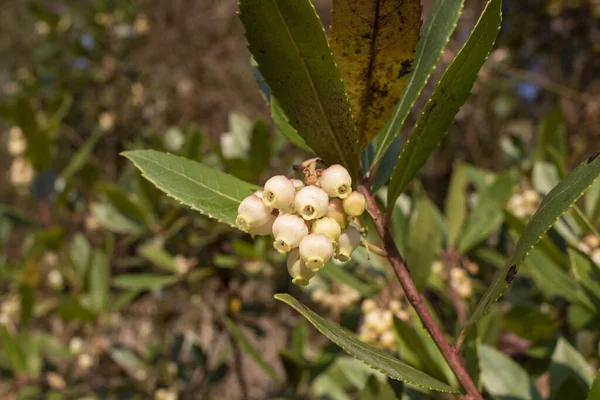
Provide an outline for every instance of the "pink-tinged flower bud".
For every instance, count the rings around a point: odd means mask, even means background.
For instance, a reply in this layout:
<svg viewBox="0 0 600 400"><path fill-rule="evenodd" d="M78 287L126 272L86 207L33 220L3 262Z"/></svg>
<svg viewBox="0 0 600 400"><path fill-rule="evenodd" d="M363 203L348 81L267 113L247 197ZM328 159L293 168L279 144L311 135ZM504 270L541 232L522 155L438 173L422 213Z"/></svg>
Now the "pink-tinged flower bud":
<svg viewBox="0 0 600 400"><path fill-rule="evenodd" d="M291 180L293 184L296 189L296 191L298 191L304 187L306 187L305 186L304 182L300 179L293 179Z"/></svg>
<svg viewBox="0 0 600 400"><path fill-rule="evenodd" d="M304 261L300 256L298 249L294 249L288 254L287 263L287 268L289 273L292 278L292 282L297 285L302 286L306 286L309 282L311 278L315 276L315 272L311 271L306 265Z"/></svg>
<svg viewBox="0 0 600 400"><path fill-rule="evenodd" d="M308 229L303 219L293 214L283 214L278 216L272 226L272 232L275 239L274 244L274 248L281 253L286 253L299 246L300 242L308 235Z"/></svg>
<svg viewBox="0 0 600 400"><path fill-rule="evenodd" d="M359 230L354 226L350 226L342 232L338 240L338 247L336 251L336 258L339 260L344 262L350 260L351 256L353 252L359 245L361 241L361 235Z"/></svg>
<svg viewBox="0 0 600 400"><path fill-rule="evenodd" d="M327 217L323 217L314 221L310 231L313 233L322 234L328 237L332 242L332 243L337 244L337 241L341 233L341 228L339 224L335 219Z"/></svg>
<svg viewBox="0 0 600 400"><path fill-rule="evenodd" d="M251 230L267 224L272 218L271 210L266 206L265 206L260 198L252 194L244 199L240 204L238 208L238 215L236 219L236 224L239 229L245 232L249 232Z"/></svg>
<svg viewBox="0 0 600 400"><path fill-rule="evenodd" d="M326 192L315 186L306 186L297 192L294 203L295 210L300 216L306 220L313 220L324 216L327 212L329 199Z"/></svg>
<svg viewBox="0 0 600 400"><path fill-rule="evenodd" d="M352 191L343 201L343 206L344 210L348 215L356 217L361 216L365 209L366 200L363 194L356 191Z"/></svg>
<svg viewBox="0 0 600 400"><path fill-rule="evenodd" d="M264 204L271 208L282 209L292 205L296 192L296 188L290 179L282 175L281 175L271 177L265 184L262 196Z"/></svg>
<svg viewBox="0 0 600 400"><path fill-rule="evenodd" d="M347 170L342 166L337 164L331 166L323 171L319 180L320 185L327 194L332 197L346 198L352 191L351 185L352 181L351 177Z"/></svg>
<svg viewBox="0 0 600 400"><path fill-rule="evenodd" d="M333 199L329 201L327 213L326 212L326 217L332 218L336 220L342 229L345 229L348 225L348 217L344 211L343 206L342 200L338 199Z"/></svg>
<svg viewBox="0 0 600 400"><path fill-rule="evenodd" d="M332 242L327 236L320 234L310 234L301 241L299 247L300 256L305 262L307 267L313 271L316 272L325 265L325 263L331 259L334 251Z"/></svg>

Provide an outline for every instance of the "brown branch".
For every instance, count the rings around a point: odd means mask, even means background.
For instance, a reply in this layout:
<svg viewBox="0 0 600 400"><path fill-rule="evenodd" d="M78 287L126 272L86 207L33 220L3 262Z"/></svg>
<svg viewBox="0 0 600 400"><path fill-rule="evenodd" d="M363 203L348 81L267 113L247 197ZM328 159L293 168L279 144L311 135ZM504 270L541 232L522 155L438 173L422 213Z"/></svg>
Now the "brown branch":
<svg viewBox="0 0 600 400"><path fill-rule="evenodd" d="M367 202L367 209L373 220L379 234L383 242L383 248L388 252L388 258L409 302L415 310L423 325L429 333L466 392L465 399L468 400L484 400L483 399L476 386L466 370L460 357L449 344L445 337L443 332L433 319L421 297L411 277L407 266L400 254L394 242L387 225L385 224L380 211L373 195L367 186L361 182L358 189L365 195Z"/></svg>

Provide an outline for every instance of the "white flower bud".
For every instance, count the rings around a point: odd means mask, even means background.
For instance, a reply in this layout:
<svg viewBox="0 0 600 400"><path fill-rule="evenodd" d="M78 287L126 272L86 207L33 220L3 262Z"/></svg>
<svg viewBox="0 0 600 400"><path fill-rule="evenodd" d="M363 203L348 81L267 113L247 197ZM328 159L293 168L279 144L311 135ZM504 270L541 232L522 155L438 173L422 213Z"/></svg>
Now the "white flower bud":
<svg viewBox="0 0 600 400"><path fill-rule="evenodd" d="M287 263L287 268L290 275L293 279L292 280L293 283L300 286L306 286L309 282L312 277L316 274L307 267L304 261L300 256L299 249L294 249L288 254Z"/></svg>
<svg viewBox="0 0 600 400"><path fill-rule="evenodd" d="M591 257L592 261L599 267L600 267L600 249L597 249L592 252Z"/></svg>
<svg viewBox="0 0 600 400"><path fill-rule="evenodd" d="M296 189L296 191L298 191L304 187L306 187L305 186L304 182L300 179L293 179L291 180L293 184Z"/></svg>
<svg viewBox="0 0 600 400"><path fill-rule="evenodd" d="M337 244L337 241L341 233L341 228L339 224L335 219L327 217L323 217L313 222L311 230L312 233L322 234L326 236L335 244Z"/></svg>
<svg viewBox="0 0 600 400"><path fill-rule="evenodd" d="M391 330L387 330L381 334L380 340L381 344L384 348L391 349L395 349L397 345L395 333Z"/></svg>
<svg viewBox="0 0 600 400"><path fill-rule="evenodd" d="M356 217L360 216L364 212L366 204L366 200L363 194L356 191L352 191L343 201L343 208L347 215Z"/></svg>
<svg viewBox="0 0 600 400"><path fill-rule="evenodd" d="M17 126L13 126L9 131L9 137L7 147L9 154L13 156L18 156L24 153L27 148L27 141L22 132L21 128Z"/></svg>
<svg viewBox="0 0 600 400"><path fill-rule="evenodd" d="M591 234L584 237L583 241L592 249L594 249L600 247L600 238L594 235Z"/></svg>
<svg viewBox="0 0 600 400"><path fill-rule="evenodd" d="M313 220L322 217L327 213L329 200L327 194L321 189L315 186L306 186L297 192L294 203L295 210L300 214L300 216L306 220Z"/></svg>
<svg viewBox="0 0 600 400"><path fill-rule="evenodd" d="M584 253L589 255L591 253L591 249L589 245L587 243L583 242L579 242L578 245L578 249Z"/></svg>
<svg viewBox="0 0 600 400"><path fill-rule="evenodd" d="M353 251L357 248L361 241L361 235L359 230L354 226L350 226L342 232L338 240L338 247L336 251L336 258L339 260L344 262L349 260L351 255Z"/></svg>
<svg viewBox="0 0 600 400"><path fill-rule="evenodd" d="M367 299L362 302L361 309L364 314L366 314L376 309L378 307L377 306L376 302L372 299Z"/></svg>
<svg viewBox="0 0 600 400"><path fill-rule="evenodd" d="M258 190L253 193L253 194L261 199L262 199L263 191L264 190Z"/></svg>
<svg viewBox="0 0 600 400"><path fill-rule="evenodd" d="M267 223L258 227L252 227L248 232L252 237L257 236L268 236L272 235L272 227L276 218L275 216L271 215L271 217Z"/></svg>
<svg viewBox="0 0 600 400"><path fill-rule="evenodd" d="M262 196L264 204L271 208L283 209L293 204L296 192L296 188L290 179L282 175L277 175L269 179L265 184Z"/></svg>
<svg viewBox="0 0 600 400"><path fill-rule="evenodd" d="M540 200L539 194L535 191L530 189L529 190L525 190L522 195L525 202L531 205L537 205L537 204Z"/></svg>
<svg viewBox="0 0 600 400"><path fill-rule="evenodd" d="M275 239L273 247L281 253L286 253L299 246L301 242L308 234L308 229L303 219L293 214L283 214L278 216L273 224L272 229L273 235Z"/></svg>
<svg viewBox="0 0 600 400"><path fill-rule="evenodd" d="M338 199L333 199L329 201L328 208L326 215L326 217L332 218L336 220L342 229L345 229L348 225L348 218L344 211L343 206L342 200Z"/></svg>
<svg viewBox="0 0 600 400"><path fill-rule="evenodd" d="M245 198L240 204L238 208L238 215L236 219L236 224L239 229L245 232L249 232L251 229L255 229L268 223L272 218L271 210L263 204L262 200L253 194Z"/></svg>
<svg viewBox="0 0 600 400"><path fill-rule="evenodd" d="M352 191L351 185L352 181L350 174L348 172L343 166L337 164L331 166L323 171L319 180L320 185L327 194L332 197L346 198Z"/></svg>
<svg viewBox="0 0 600 400"><path fill-rule="evenodd" d="M299 247L300 254L302 258L306 263L306 266L313 271L317 271L324 266L327 261L332 257L334 251L332 242L327 236L320 234L310 234L301 241Z"/></svg>

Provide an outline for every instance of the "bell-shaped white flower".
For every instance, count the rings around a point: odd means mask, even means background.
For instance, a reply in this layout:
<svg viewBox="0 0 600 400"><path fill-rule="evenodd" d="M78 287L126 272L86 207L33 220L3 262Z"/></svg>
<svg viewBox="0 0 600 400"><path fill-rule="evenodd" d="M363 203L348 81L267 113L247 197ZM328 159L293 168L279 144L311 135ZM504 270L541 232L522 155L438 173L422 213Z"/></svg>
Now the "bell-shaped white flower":
<svg viewBox="0 0 600 400"><path fill-rule="evenodd" d="M352 191L351 185L352 181L350 174L343 166L337 164L331 166L323 171L319 180L320 185L327 194L332 197L346 198Z"/></svg>
<svg viewBox="0 0 600 400"><path fill-rule="evenodd" d="M348 225L348 217L345 212L343 208L343 204L341 199L335 199L329 200L327 212L325 216L336 220L342 229L345 229Z"/></svg>
<svg viewBox="0 0 600 400"><path fill-rule="evenodd" d="M308 235L308 229L303 219L293 214L283 214L278 216L272 226L272 231L274 238L274 248L281 253L286 253L299 246L300 242Z"/></svg>
<svg viewBox="0 0 600 400"><path fill-rule="evenodd" d="M290 179L282 175L278 175L270 178L264 185L262 196L264 204L271 208L282 209L292 205L296 192L296 188Z"/></svg>
<svg viewBox="0 0 600 400"><path fill-rule="evenodd" d="M251 228L248 232L252 237L257 236L268 236L272 235L272 229L275 219L276 221L276 216L272 215L270 219L266 224L259 226L260 227Z"/></svg>
<svg viewBox="0 0 600 400"><path fill-rule="evenodd" d="M328 217L324 217L314 221L311 228L312 233L322 234L328 237L332 242L332 243L337 244L337 241L341 233L341 228L339 224L335 219Z"/></svg>
<svg viewBox="0 0 600 400"><path fill-rule="evenodd" d="M343 208L346 214L356 217L360 216L364 212L366 204L366 200L364 195L357 191L352 191L343 201Z"/></svg>
<svg viewBox="0 0 600 400"><path fill-rule="evenodd" d="M359 245L361 241L361 236L360 231L356 227L351 225L347 229L343 230L338 240L338 246L336 250L336 258L339 260L344 262L349 260L353 252Z"/></svg>
<svg viewBox="0 0 600 400"><path fill-rule="evenodd" d="M299 250L294 248L288 255L287 262L287 268L289 273L292 278L292 283L301 286L306 286L309 282L311 278L315 276L315 272L306 267L304 260L300 257Z"/></svg>
<svg viewBox="0 0 600 400"><path fill-rule="evenodd" d="M305 262L307 267L313 271L317 271L324 266L325 263L331 259L334 251L332 242L327 236L320 234L309 234L300 242L299 249L300 255Z"/></svg>
<svg viewBox="0 0 600 400"><path fill-rule="evenodd" d="M245 232L249 232L251 229L255 229L268 223L272 218L272 213L269 207L265 206L260 198L253 194L244 199L240 204L238 208L238 215L236 219L236 224L239 229Z"/></svg>
<svg viewBox="0 0 600 400"><path fill-rule="evenodd" d="M329 199L327 193L321 189L315 186L306 186L296 193L294 204L295 210L300 216L306 220L313 220L324 216L327 212Z"/></svg>

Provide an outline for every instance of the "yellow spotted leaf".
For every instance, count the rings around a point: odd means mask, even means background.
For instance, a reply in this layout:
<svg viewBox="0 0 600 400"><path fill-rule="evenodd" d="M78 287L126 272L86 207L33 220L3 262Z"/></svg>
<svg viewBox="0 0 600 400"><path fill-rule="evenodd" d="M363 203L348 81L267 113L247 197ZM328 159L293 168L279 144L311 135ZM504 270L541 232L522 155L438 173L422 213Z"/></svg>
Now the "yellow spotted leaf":
<svg viewBox="0 0 600 400"><path fill-rule="evenodd" d="M333 0L333 21L331 31L331 47L342 76L351 106L358 133L358 143L360 149L364 148L383 127L391 115L401 95L413 65L415 50L419 37L419 32L422 24L420 0Z"/></svg>

